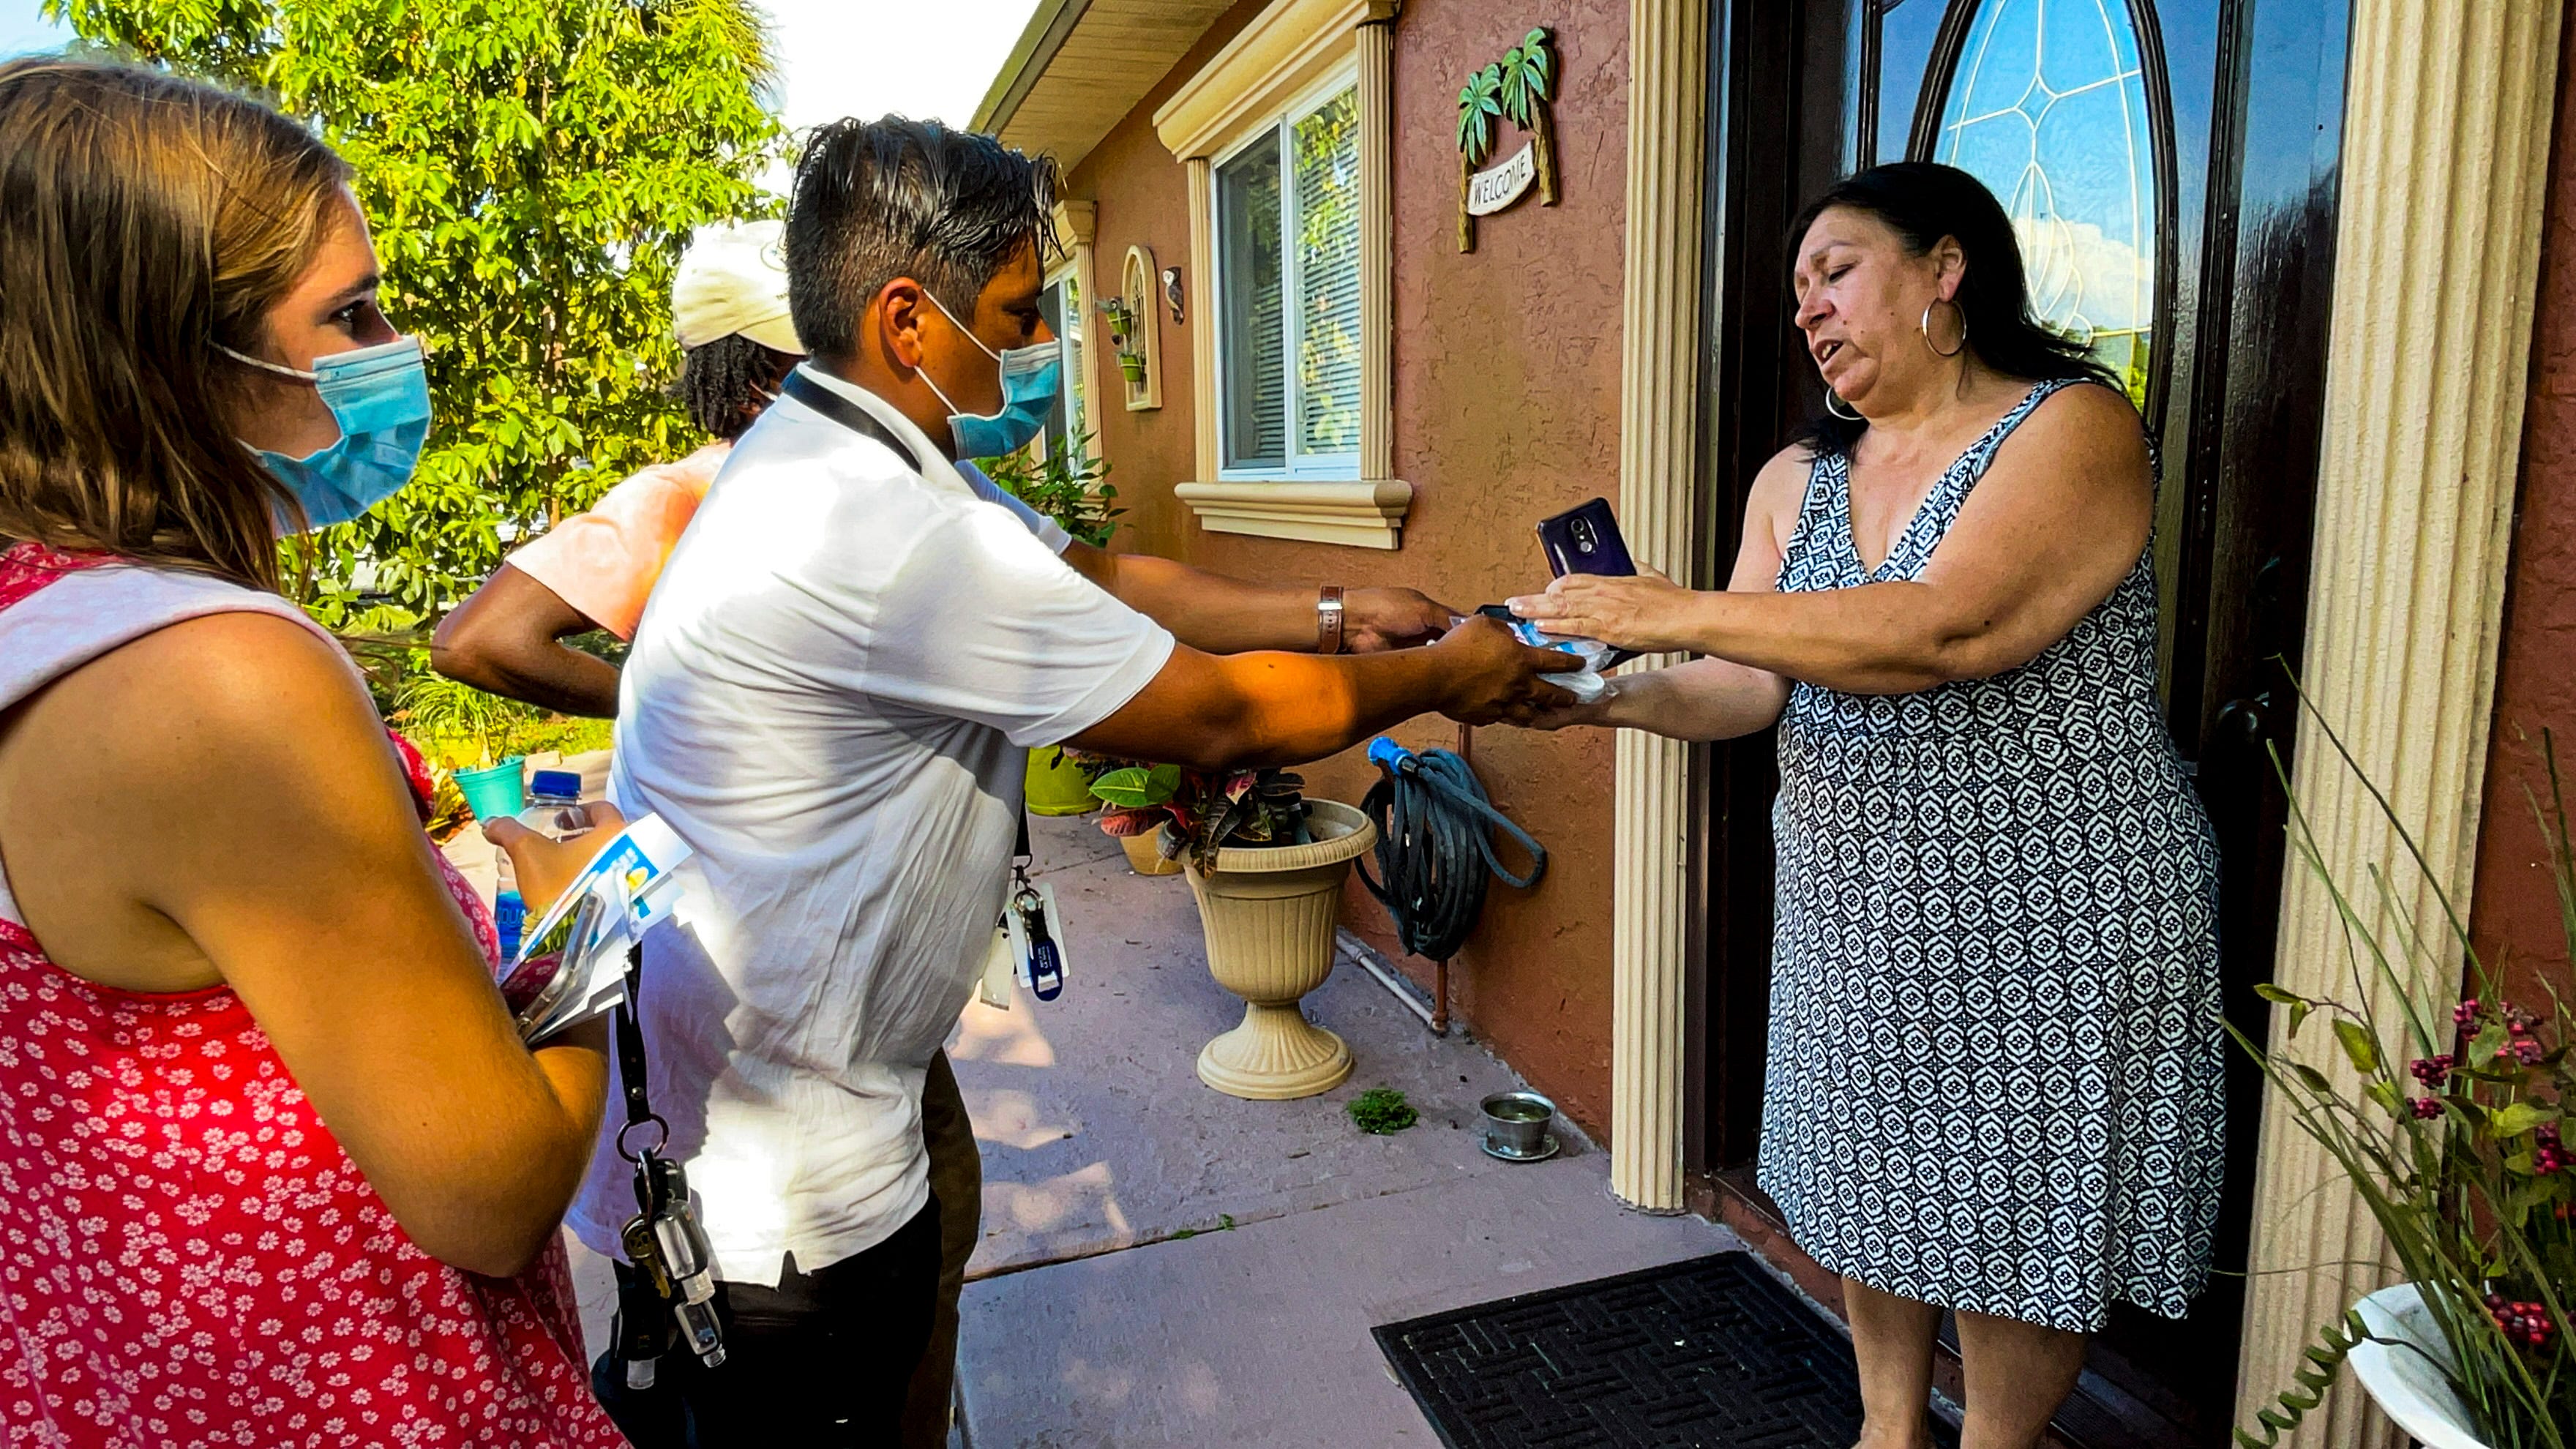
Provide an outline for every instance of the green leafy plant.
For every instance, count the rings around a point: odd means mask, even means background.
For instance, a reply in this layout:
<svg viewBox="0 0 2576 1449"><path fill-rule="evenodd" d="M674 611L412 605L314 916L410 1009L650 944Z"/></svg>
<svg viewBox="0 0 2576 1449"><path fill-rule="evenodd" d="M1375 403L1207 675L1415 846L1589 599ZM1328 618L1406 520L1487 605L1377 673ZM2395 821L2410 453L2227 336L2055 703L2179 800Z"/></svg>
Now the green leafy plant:
<svg viewBox="0 0 2576 1449"><path fill-rule="evenodd" d="M1107 323L1113 351L1123 376L1132 383L1143 383L1146 360L1141 345L1141 316L1123 295L1113 295L1098 303L1099 310Z"/></svg>
<svg viewBox="0 0 2576 1449"><path fill-rule="evenodd" d="M1168 1241L1185 1241L1205 1233L1233 1231L1238 1224L1231 1214L1221 1214L1217 1224L1209 1228L1182 1228L1172 1233Z"/></svg>
<svg viewBox="0 0 2576 1449"><path fill-rule="evenodd" d="M46 0L46 11L94 45L265 94L322 133L347 158L385 270L385 307L396 326L425 340L435 421L413 484L365 518L288 543L288 578L312 577L307 607L326 628L400 634L432 622L495 570L508 546L589 503L627 473L694 448L694 430L660 386L678 367L667 304L674 266L689 234L701 225L776 213L757 180L783 152L784 134L763 100L776 72L758 8L749 0Z"/></svg>
<svg viewBox="0 0 2576 1449"><path fill-rule="evenodd" d="M1502 98L1504 75L1500 64L1489 64L1471 76L1458 97L1460 111L1457 139L1463 161L1470 171L1485 160L1491 151L1499 118L1504 114Z"/></svg>
<svg viewBox="0 0 2576 1449"><path fill-rule="evenodd" d="M2567 1449L2576 1425L2576 1162L2562 1136L2562 1115L2576 1081L2569 1062L2576 1026L2554 984L2545 1010L2504 1000L2451 901L2436 888L2442 920L2425 928L2374 868L2368 898L2358 903L2332 878L2306 818L2293 804L2293 844L2324 883L2341 920L2355 1006L2265 985L2259 993L2287 1011L2283 1049L2271 1052L2238 1032L2236 1040L2259 1060L2296 1124L2322 1146L2369 1209L2440 1332L2450 1363L2442 1367L2486 1442L2500 1449ZM2235 1436L2244 1449L2268 1449L2312 1411L2367 1327L2355 1314L2324 1328L2295 1381ZM2532 799L2551 844L2551 867L2562 905L2562 938L2548 944L2576 950L2576 865L2553 743L2544 734L2549 800ZM2302 1026L2319 1015L2329 1020L2334 1051L2323 1067L2290 1054ZM2445 1011L2440 984L2454 949L2463 955L2474 995ZM2363 780L2420 870L2431 875L2415 842L2377 787ZM2319 734L2357 775L2361 772L2340 739L2320 722ZM2374 989L2397 1005L2393 1020L2373 1006Z"/></svg>
<svg viewBox="0 0 2576 1449"><path fill-rule="evenodd" d="M1502 111L1517 126L1532 134L1536 184L1541 205L1555 205L1557 192L1553 137L1548 101L1553 97L1554 57L1549 48L1549 31L1536 27L1528 32L1521 44L1506 52L1500 64L1499 98Z"/></svg>
<svg viewBox="0 0 2576 1449"><path fill-rule="evenodd" d="M1026 451L977 460L977 464L995 483L1059 525L1076 538L1095 546L1106 546L1124 509L1116 504L1117 488L1104 482L1111 465L1090 453L1091 433L1073 439L1070 445L1034 459Z"/></svg>
<svg viewBox="0 0 2576 1449"><path fill-rule="evenodd" d="M1312 843L1300 775L1277 769L1213 773L1194 771L1173 765L1153 765L1066 750L1066 754L1090 775L1092 793L1108 807L1099 819L1102 832L1118 838L1154 834L1168 857L1187 851L1202 872L1214 871L1216 852L1226 847L1260 847Z"/></svg>
<svg viewBox="0 0 2576 1449"><path fill-rule="evenodd" d="M1409 1104L1403 1091L1384 1087L1365 1090L1345 1106L1345 1112L1359 1130L1370 1135L1389 1135L1417 1124L1418 1112Z"/></svg>
<svg viewBox="0 0 2576 1449"><path fill-rule="evenodd" d="M545 717L528 705L482 691L430 671L421 671L402 683L397 699L397 709L391 719L431 757L444 755L451 744L463 744L478 768L488 768L529 751L531 739L545 723Z"/></svg>

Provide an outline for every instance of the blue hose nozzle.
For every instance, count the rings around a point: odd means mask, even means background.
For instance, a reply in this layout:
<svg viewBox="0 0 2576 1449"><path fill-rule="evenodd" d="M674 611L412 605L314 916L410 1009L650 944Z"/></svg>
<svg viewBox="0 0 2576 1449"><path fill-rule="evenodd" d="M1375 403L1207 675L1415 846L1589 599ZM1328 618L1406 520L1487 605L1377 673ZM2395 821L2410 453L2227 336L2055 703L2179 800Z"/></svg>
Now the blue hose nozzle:
<svg viewBox="0 0 2576 1449"><path fill-rule="evenodd" d="M1416 755L1386 735L1373 740L1368 748L1367 757L1369 762L1391 775L1416 764Z"/></svg>

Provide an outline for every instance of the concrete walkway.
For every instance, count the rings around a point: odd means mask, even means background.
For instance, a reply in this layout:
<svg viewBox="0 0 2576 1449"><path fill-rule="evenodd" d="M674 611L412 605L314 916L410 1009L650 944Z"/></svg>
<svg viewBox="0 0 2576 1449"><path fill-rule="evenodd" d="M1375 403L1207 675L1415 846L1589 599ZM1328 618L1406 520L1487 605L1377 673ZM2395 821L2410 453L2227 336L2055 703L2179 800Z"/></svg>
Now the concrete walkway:
<svg viewBox="0 0 2576 1449"><path fill-rule="evenodd" d="M1057 889L1074 955L1068 988L1055 1003L970 1008L950 1052L984 1149L984 1234L965 1297L960 1377L974 1449L1093 1446L1358 1449L1438 1443L1370 1339L1370 1326L1738 1246L1729 1233L1698 1220L1628 1213L1606 1193L1606 1155L1567 1127L1555 1161L1508 1165L1479 1152L1472 1124L1481 1097L1519 1084L1506 1067L1461 1034L1437 1040L1369 975L1347 963L1305 1003L1310 1017L1350 1042L1358 1069L1343 1088L1302 1102L1249 1103L1214 1093L1194 1076L1199 1046L1240 1019L1242 1005L1209 977L1186 879L1135 877L1114 843L1081 819L1035 823L1038 867ZM1400 1088L1422 1113L1418 1126L1385 1138L1357 1132L1342 1109L1361 1089Z"/></svg>
<svg viewBox="0 0 2576 1449"><path fill-rule="evenodd" d="M1440 1040L1367 973L1346 961L1305 1004L1309 1017L1347 1039L1358 1066L1343 1088L1300 1102L1246 1103L1209 1090L1194 1075L1199 1047L1240 1020L1243 1005L1208 976L1195 906L1185 877L1136 877L1115 844L1088 819L1033 821L1036 872L1056 886L1072 951L1068 987L1056 1002L968 1008L949 1050L983 1150L983 1234L964 1299L959 1382L966 1413L957 1442L978 1449L1374 1449L1439 1442L1375 1348L1371 1326L1741 1246L1729 1232L1696 1219L1636 1215L1607 1194L1607 1155L1566 1125L1559 1157L1539 1164L1504 1164L1480 1152L1473 1123L1483 1096L1523 1084L1463 1032ZM1358 1132L1343 1105L1373 1085L1400 1088L1422 1115L1415 1128L1380 1138ZM604 1348L614 1293L606 1264L568 1239L587 1337ZM489 892L492 852L469 830L447 850Z"/></svg>

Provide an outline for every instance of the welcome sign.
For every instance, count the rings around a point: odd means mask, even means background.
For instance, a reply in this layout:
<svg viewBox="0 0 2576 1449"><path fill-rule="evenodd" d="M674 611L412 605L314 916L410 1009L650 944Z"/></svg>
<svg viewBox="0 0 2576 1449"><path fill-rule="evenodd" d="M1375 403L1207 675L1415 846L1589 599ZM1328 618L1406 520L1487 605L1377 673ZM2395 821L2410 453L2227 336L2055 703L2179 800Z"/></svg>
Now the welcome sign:
<svg viewBox="0 0 2576 1449"><path fill-rule="evenodd" d="M1521 147L1502 163L1474 174L1469 181L1466 210L1472 216L1485 216L1508 208L1528 192L1536 177L1535 141L1525 141Z"/></svg>
<svg viewBox="0 0 2576 1449"><path fill-rule="evenodd" d="M1558 202L1550 105L1556 85L1556 62L1546 28L1534 28L1500 60L1475 72L1459 94L1458 143L1461 157L1459 251L1474 251L1477 219L1509 208L1535 188L1542 206ZM1480 170L1494 149L1501 123L1507 121L1529 135L1521 147L1501 162Z"/></svg>

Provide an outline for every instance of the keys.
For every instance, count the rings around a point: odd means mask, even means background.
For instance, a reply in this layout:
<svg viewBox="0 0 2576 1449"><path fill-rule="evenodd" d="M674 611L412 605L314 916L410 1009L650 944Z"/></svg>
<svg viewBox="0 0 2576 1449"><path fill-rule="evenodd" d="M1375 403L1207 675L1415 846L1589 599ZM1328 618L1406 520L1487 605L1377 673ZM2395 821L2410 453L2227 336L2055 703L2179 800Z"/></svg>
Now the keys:
<svg viewBox="0 0 2576 1449"><path fill-rule="evenodd" d="M685 1177L679 1164L650 1157L648 1166L657 1180L658 1210L652 1214L651 1224L660 1260L671 1287L670 1302L682 1338L710 1369L721 1365L727 1357L713 1304L712 1251L689 1206Z"/></svg>
<svg viewBox="0 0 2576 1449"><path fill-rule="evenodd" d="M1063 990L1063 975L1061 949L1048 932L1043 899L1023 881L1012 899L1012 907L1020 915L1029 954L1029 980L1032 993L1039 1001L1053 1001Z"/></svg>
<svg viewBox="0 0 2576 1449"><path fill-rule="evenodd" d="M640 1212L621 1229L621 1242L641 1288L649 1292L657 1310L650 1331L639 1322L633 1335L621 1333L621 1348L630 1336L654 1358L667 1349L671 1326L710 1369L726 1360L720 1324L713 1305L712 1254L707 1240L690 1207L683 1167L648 1150L638 1158L635 1186Z"/></svg>
<svg viewBox="0 0 2576 1449"><path fill-rule="evenodd" d="M656 1299L666 1301L673 1295L671 1278L663 1260L653 1217L640 1213L621 1228L621 1242L627 1257L644 1286Z"/></svg>

